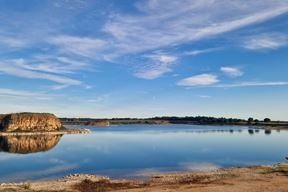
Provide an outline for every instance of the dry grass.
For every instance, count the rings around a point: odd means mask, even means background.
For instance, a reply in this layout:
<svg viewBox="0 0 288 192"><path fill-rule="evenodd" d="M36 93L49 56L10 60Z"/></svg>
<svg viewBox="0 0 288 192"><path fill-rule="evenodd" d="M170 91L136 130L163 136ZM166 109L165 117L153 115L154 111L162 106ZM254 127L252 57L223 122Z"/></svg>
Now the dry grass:
<svg viewBox="0 0 288 192"><path fill-rule="evenodd" d="M119 182L112 182L109 180L92 181L88 179L86 179L81 182L75 185L74 184L74 189L76 189L80 191L81 192L105 192L113 190L119 190L132 189L137 188L144 187L147 185L144 183L139 183L127 181L126 183L125 181Z"/></svg>
<svg viewBox="0 0 288 192"><path fill-rule="evenodd" d="M283 165L281 166L277 166L277 167L273 169L269 169L262 172L264 174L270 174L275 173L283 176L287 176L288 178L288 166Z"/></svg>

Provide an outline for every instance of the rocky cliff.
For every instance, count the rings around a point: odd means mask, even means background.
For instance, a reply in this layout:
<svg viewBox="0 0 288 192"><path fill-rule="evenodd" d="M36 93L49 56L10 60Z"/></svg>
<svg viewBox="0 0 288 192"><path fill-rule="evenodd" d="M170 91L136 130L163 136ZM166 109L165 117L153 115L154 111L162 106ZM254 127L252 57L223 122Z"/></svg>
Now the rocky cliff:
<svg viewBox="0 0 288 192"><path fill-rule="evenodd" d="M0 116L0 131L7 132L32 132L47 131L45 132L52 131L57 131L62 128L62 126L60 122L56 116L52 114L46 113L12 113L14 114L3 115L5 116Z"/></svg>
<svg viewBox="0 0 288 192"><path fill-rule="evenodd" d="M51 149L58 144L62 136L63 135L39 135L35 136L0 136L0 151L3 151L11 153L18 153L22 154L33 153L44 151L47 151Z"/></svg>

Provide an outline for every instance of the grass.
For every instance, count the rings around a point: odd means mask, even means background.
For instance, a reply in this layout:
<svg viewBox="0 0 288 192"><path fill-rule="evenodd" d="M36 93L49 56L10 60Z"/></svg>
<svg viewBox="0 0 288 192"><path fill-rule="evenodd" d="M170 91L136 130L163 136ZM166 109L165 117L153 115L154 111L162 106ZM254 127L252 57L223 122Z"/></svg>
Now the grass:
<svg viewBox="0 0 288 192"><path fill-rule="evenodd" d="M287 176L288 178L288 167L277 167L277 168L269 170L267 170L261 173L266 174L277 173L283 175L283 176Z"/></svg>
<svg viewBox="0 0 288 192"><path fill-rule="evenodd" d="M24 183L22 186L23 188L29 190L27 189L31 189L31 183Z"/></svg>

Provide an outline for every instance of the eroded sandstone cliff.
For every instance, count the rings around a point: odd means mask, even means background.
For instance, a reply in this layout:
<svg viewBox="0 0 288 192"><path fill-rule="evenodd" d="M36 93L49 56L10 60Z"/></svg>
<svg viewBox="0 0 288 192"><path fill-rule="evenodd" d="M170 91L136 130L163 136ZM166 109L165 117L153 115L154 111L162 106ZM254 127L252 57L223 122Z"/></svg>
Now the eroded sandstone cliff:
<svg viewBox="0 0 288 192"><path fill-rule="evenodd" d="M0 117L0 131L7 132L32 132L47 131L45 132L52 131L57 131L62 128L61 122L58 119L55 115L47 113L15 113L6 115Z"/></svg>
<svg viewBox="0 0 288 192"><path fill-rule="evenodd" d="M37 135L33 136L0 136L0 151L2 151L12 153L18 153L22 154L33 153L44 151L47 151L51 149L58 144L62 136L62 135Z"/></svg>

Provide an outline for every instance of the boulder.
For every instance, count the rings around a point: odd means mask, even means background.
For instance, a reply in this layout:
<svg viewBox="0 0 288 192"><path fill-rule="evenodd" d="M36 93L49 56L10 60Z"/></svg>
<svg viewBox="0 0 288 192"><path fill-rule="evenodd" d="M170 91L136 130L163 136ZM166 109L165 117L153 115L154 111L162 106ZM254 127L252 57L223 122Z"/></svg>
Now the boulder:
<svg viewBox="0 0 288 192"><path fill-rule="evenodd" d="M56 116L52 114L46 113L12 113L14 114L9 114L2 117L0 129L3 132L44 132L57 131L62 128L62 126L60 122Z"/></svg>

